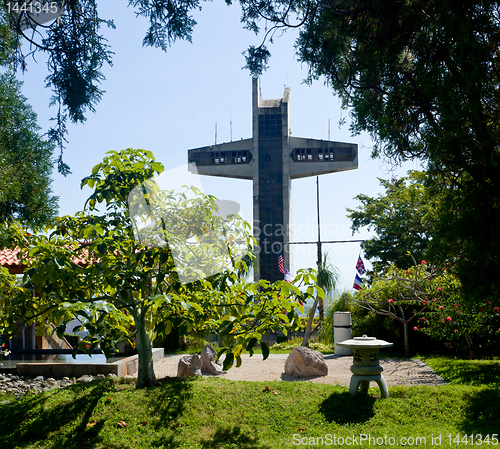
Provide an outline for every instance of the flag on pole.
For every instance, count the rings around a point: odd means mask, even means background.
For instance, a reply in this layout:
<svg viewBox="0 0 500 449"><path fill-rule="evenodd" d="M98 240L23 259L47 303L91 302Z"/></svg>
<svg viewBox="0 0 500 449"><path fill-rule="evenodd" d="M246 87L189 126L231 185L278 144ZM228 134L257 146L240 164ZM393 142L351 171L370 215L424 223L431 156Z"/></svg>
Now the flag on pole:
<svg viewBox="0 0 500 449"><path fill-rule="evenodd" d="M361 256L359 256L358 259L356 266L356 268L359 274L362 275L366 273L366 270L362 258L361 260Z"/></svg>
<svg viewBox="0 0 500 449"><path fill-rule="evenodd" d="M290 272L287 270L286 269L284 280L287 282L291 283L293 280L294 279Z"/></svg>
<svg viewBox="0 0 500 449"><path fill-rule="evenodd" d="M285 274L284 261L282 254L280 252L278 262L279 269L282 274Z"/></svg>
<svg viewBox="0 0 500 449"><path fill-rule="evenodd" d="M353 288L357 290L361 290L362 289L361 285L363 281L363 279L357 274L356 274L354 282Z"/></svg>

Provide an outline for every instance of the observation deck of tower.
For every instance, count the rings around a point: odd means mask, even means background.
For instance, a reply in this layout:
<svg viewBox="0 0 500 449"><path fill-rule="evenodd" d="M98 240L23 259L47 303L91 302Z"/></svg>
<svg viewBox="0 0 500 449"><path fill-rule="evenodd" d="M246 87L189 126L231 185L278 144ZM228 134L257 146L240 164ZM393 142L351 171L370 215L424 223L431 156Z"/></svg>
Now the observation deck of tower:
<svg viewBox="0 0 500 449"><path fill-rule="evenodd" d="M290 88L285 88L283 98L267 100L261 98L258 79L253 79L252 92L253 118L253 134L252 138L188 150L188 162L195 164L198 174L204 175L253 180L253 231L257 244L255 250L257 258L254 270L255 280L264 279L273 282L284 277L278 266L279 252L283 255L285 268L292 272L293 264L292 245L287 243L293 241L292 228L292 180L300 178L355 169L358 167L358 148L356 144L295 137L291 137L290 114Z"/></svg>

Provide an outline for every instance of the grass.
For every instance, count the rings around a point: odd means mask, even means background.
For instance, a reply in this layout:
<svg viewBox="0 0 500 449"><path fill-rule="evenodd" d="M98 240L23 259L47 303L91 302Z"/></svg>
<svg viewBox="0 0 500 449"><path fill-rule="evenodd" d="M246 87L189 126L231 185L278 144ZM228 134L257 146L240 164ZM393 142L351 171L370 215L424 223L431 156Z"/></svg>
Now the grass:
<svg viewBox="0 0 500 449"><path fill-rule="evenodd" d="M390 398L380 399L378 389L370 388L368 395L352 398L347 389L339 386L298 382L234 382L213 377L189 380L169 380L155 388L135 390L133 385L106 379L39 394L31 394L19 399L0 395L0 448L65 448L121 448L262 449L304 447L295 443L319 444L322 438L345 438L355 436L360 444L350 444L349 448L375 446L359 440L361 434L380 439L394 437L395 444L375 444L381 448L398 446L401 438L414 437L414 445L429 446L437 445L437 436L441 435L441 447L463 447L452 440L458 435L491 435L500 431L498 372L488 375L488 385L461 385L470 380L469 374L458 375L462 366L457 363L451 371L454 383L437 387L423 386L390 388ZM447 365L439 358L427 358L433 368ZM483 364L471 362L480 372ZM334 440L323 439L326 446ZM127 427L120 427L119 422L124 422Z"/></svg>
<svg viewBox="0 0 500 449"><path fill-rule="evenodd" d="M449 381L454 384L475 386L486 385L496 386L500 385L500 360L470 360L458 359L453 357L419 356L418 358L428 365L437 373Z"/></svg>

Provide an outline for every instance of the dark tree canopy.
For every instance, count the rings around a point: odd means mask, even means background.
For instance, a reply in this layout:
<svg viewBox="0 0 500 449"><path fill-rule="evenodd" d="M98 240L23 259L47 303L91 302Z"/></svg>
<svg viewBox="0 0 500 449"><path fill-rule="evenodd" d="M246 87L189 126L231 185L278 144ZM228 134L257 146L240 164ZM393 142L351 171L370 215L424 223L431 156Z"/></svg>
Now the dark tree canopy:
<svg viewBox="0 0 500 449"><path fill-rule="evenodd" d="M36 115L20 91L22 83L16 80L12 73L0 74L0 224L7 224L16 219L29 227L47 224L56 215L58 198L52 195L51 189L52 155L55 146L43 139L38 133L40 129L36 122Z"/></svg>
<svg viewBox="0 0 500 449"><path fill-rule="evenodd" d="M261 18L266 17L276 28L269 28L268 33L293 26L300 26L300 36L297 42L299 60L309 65L309 81L323 78L343 100L344 105L350 108L353 133L368 131L375 142L372 156L384 156L395 162L418 157L427 164L430 187L444 196L439 208L433 240L440 241L432 255L441 260L454 260L465 290L472 295L495 295L500 289L496 268L499 264L500 230L500 129L498 122L500 107L498 92L499 78L500 9L497 1L416 0L409 2L398 0L328 0L324 2L305 1L280 1L245 4L252 11L248 17L255 27ZM267 62L269 54L263 46L255 50L247 66L256 69L264 53Z"/></svg>
<svg viewBox="0 0 500 449"><path fill-rule="evenodd" d="M415 171L409 173L407 177L391 181L379 179L381 185L386 191L374 198L361 193L354 198L362 203L355 210L347 209L348 215L352 222L351 228L354 232L364 227L375 230L376 236L363 242L361 247L367 257L372 260L373 274L380 276L385 272L388 266L393 265L401 269L405 269L412 265L412 257L416 258L419 263L427 258L433 232L434 213L438 200L431 191L425 187L425 173Z"/></svg>

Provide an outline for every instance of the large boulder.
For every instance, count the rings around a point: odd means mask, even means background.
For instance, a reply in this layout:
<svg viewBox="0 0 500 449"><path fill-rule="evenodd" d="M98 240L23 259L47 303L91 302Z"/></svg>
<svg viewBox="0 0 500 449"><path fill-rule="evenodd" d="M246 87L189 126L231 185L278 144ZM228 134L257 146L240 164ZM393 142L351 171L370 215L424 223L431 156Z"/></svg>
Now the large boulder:
<svg viewBox="0 0 500 449"><path fill-rule="evenodd" d="M328 368L324 360L323 355L319 352L303 346L299 346L292 349L285 363L285 374L291 376L302 378L310 377L325 376L328 374Z"/></svg>
<svg viewBox="0 0 500 449"><path fill-rule="evenodd" d="M179 360L177 376L179 377L198 376L202 376L201 367L201 362L200 357L196 354L184 356Z"/></svg>
<svg viewBox="0 0 500 449"><path fill-rule="evenodd" d="M216 375L225 374L221 364L216 362L216 358L217 354L215 350L211 345L207 344L204 348L201 353L201 372L204 374Z"/></svg>

